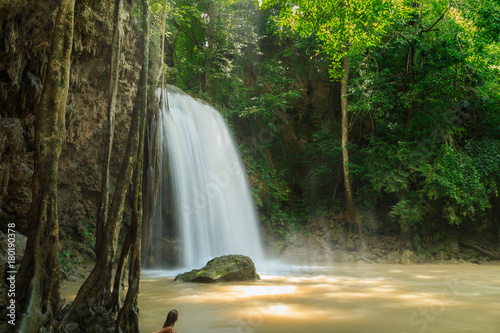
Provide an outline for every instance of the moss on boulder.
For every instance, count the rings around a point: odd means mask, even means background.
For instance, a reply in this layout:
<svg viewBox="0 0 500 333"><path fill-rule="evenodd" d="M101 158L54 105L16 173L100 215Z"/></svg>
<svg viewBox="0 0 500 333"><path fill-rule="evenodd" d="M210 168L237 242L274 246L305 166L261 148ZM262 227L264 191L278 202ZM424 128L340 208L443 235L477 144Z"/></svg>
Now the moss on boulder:
<svg viewBox="0 0 500 333"><path fill-rule="evenodd" d="M242 255L226 255L214 258L208 262L206 266L200 269L194 269L189 272L183 273L176 276L175 281L190 282L212 283L219 282L240 281L259 280L260 278L256 271L254 263L249 257Z"/></svg>

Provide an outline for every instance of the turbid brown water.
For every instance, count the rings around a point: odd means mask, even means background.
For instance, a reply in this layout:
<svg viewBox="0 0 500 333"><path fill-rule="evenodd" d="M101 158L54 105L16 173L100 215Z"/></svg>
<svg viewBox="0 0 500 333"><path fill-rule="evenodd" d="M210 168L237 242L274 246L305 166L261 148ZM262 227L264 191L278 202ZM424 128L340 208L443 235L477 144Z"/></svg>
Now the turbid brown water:
<svg viewBox="0 0 500 333"><path fill-rule="evenodd" d="M168 311L175 308L179 311L179 320L176 326L178 333L197 333L226 332L243 333L260 332L264 333L287 332L379 332L383 333L462 332L500 333L500 265L417 265L413 266L352 264L323 267L298 267L285 273L261 274L261 281L243 283L203 284L174 282L172 277L165 277L163 273L143 271L140 296L139 296L141 332L148 332L160 328ZM63 296L70 300L77 291L78 283L68 283L63 289Z"/></svg>

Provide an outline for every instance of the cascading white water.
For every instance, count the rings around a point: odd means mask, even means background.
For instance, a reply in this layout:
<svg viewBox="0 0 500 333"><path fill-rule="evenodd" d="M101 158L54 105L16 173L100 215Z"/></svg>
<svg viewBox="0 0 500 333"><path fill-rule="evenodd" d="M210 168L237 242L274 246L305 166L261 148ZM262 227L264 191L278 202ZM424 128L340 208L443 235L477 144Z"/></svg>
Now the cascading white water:
<svg viewBox="0 0 500 333"><path fill-rule="evenodd" d="M177 234L181 240L181 265L187 267L196 267L204 264L213 257L228 254L242 254L250 256L255 262L263 258L262 246L259 235L256 215L243 164L224 119L213 107L190 96L173 86L169 86L164 93L163 104L160 113L159 135L161 172L166 172L166 162L170 170L170 182ZM160 184L157 206L153 220L153 244L157 235L162 233L163 223L162 203L165 199L164 184Z"/></svg>

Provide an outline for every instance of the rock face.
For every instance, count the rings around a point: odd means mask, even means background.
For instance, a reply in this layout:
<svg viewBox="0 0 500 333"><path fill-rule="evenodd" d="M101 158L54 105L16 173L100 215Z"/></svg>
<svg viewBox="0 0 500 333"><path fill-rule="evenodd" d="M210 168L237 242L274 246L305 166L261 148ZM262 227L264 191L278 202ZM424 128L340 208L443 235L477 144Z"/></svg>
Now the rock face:
<svg viewBox="0 0 500 333"><path fill-rule="evenodd" d="M356 257L352 254L351 253L340 250L337 249L332 252L332 258L333 262L338 263L350 263L355 262Z"/></svg>
<svg viewBox="0 0 500 333"><path fill-rule="evenodd" d="M408 265L418 264L418 259L414 252L409 250L406 250L401 256L400 261L401 259L401 264Z"/></svg>
<svg viewBox="0 0 500 333"><path fill-rule="evenodd" d="M95 1L83 0L76 3L70 85L66 108L63 146L59 162L58 203L61 238L82 242L81 223L94 217L101 182L100 159L103 153L102 147L106 131L107 93L109 84L111 47L113 33L114 1L110 0ZM30 227L28 215L32 194L32 186L35 112L42 92L55 18L60 2L55 0L39 1L16 0L0 6L0 101L0 189L0 220L16 222L16 231L26 235ZM140 17L132 14L137 3L125 2L122 14L123 40L120 68L115 133L111 170L112 177L116 177L125 150L131 114L137 90L141 66Z"/></svg>
<svg viewBox="0 0 500 333"><path fill-rule="evenodd" d="M30 186L22 185L31 181L32 174L30 169L25 165L20 157L24 149L23 130L19 119L13 118L0 118L0 218L10 222L16 218L7 218L10 213L14 212L18 216L27 215L31 201L31 190Z"/></svg>
<svg viewBox="0 0 500 333"><path fill-rule="evenodd" d="M249 257L241 255L224 255L226 256L217 257L209 261L206 266L200 269L195 269L189 272L183 273L176 276L175 281L190 282L212 283L219 282L259 280L260 278L256 272L255 266L253 262Z"/></svg>

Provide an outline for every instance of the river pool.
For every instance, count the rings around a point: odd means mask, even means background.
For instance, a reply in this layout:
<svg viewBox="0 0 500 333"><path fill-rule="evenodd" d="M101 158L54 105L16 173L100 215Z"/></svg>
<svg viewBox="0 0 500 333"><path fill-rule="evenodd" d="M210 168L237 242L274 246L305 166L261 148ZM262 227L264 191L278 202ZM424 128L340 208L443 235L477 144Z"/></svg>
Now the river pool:
<svg viewBox="0 0 500 333"><path fill-rule="evenodd" d="M245 333L260 332L264 333L295 332L382 332L386 333L459 332L500 333L500 265L420 265L408 266L396 265L342 264L325 266L296 266L281 270L259 272L262 280L254 282L214 284L185 283L173 281L175 272L161 271L143 271L139 299L141 332L148 332L160 328L169 310L175 308L180 312L176 328L178 333ZM79 287L79 282L67 283L61 292L68 301L73 298Z"/></svg>

